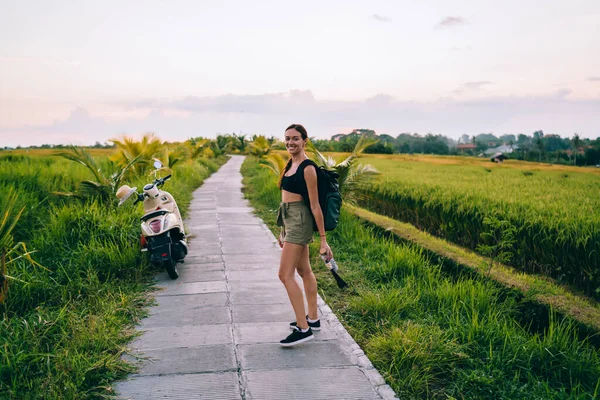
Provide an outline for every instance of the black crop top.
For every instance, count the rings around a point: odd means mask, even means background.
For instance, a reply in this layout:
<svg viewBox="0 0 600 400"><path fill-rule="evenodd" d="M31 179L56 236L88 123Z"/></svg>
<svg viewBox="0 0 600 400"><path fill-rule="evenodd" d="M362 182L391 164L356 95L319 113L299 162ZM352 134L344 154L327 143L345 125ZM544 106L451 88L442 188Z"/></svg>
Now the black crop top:
<svg viewBox="0 0 600 400"><path fill-rule="evenodd" d="M309 165L317 166L311 159L307 159L302 161L293 175L289 176L284 175L282 179L280 188L289 192L298 194L303 195L307 195L308 193L306 182L304 176L304 169Z"/></svg>

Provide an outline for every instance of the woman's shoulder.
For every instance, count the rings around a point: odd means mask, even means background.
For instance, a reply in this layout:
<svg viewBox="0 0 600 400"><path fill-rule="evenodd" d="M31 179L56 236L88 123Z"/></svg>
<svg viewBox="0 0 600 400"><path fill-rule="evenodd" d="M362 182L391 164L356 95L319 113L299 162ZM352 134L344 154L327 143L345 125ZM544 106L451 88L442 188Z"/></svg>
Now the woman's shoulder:
<svg viewBox="0 0 600 400"><path fill-rule="evenodd" d="M315 175L317 172L317 168L318 168L317 164L313 161L309 159L305 159L307 160L304 160L299 168L299 170L301 166L302 170L302 175L305 176L306 176L306 169L311 170L310 166L314 167Z"/></svg>
<svg viewBox="0 0 600 400"><path fill-rule="evenodd" d="M307 158L300 164L299 169L301 166L304 170L307 166L314 166L316 169L317 165L313 160Z"/></svg>

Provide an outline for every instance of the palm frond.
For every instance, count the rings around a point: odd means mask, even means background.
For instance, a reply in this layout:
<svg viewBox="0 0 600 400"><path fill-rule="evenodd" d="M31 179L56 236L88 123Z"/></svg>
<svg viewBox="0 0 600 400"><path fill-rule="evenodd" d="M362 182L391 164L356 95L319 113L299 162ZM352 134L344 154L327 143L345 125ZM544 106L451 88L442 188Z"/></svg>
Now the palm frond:
<svg viewBox="0 0 600 400"><path fill-rule="evenodd" d="M8 259L9 259L6 263L6 265L10 264L24 257L29 263L33 265L41 268L49 272L50 270L39 263L30 256L37 251L33 250L34 251L28 251L25 242L18 242L13 248L9 249L6 254Z"/></svg>
<svg viewBox="0 0 600 400"><path fill-rule="evenodd" d="M329 157L329 160L320 152L318 150L309 138L309 140L307 140L306 148L306 152L307 151L311 153L315 156L313 160L318 166L322 166L327 168L331 168L332 167L328 161L331 161L331 157Z"/></svg>
<svg viewBox="0 0 600 400"><path fill-rule="evenodd" d="M126 174L128 170L134 166L140 160L141 156L140 157L139 155L134 158L124 167L118 172L112 175L110 180L110 184L112 192L116 192L117 188L119 187L121 182L123 178Z"/></svg>
<svg viewBox="0 0 600 400"><path fill-rule="evenodd" d="M371 135L367 135L363 134L355 146L352 153L354 156L358 156L363 153L365 149L379 142L379 139Z"/></svg>
<svg viewBox="0 0 600 400"><path fill-rule="evenodd" d="M271 143L264 136L260 135L253 140L249 145L250 149L250 153L258 157L263 156L269 154L271 147Z"/></svg>
<svg viewBox="0 0 600 400"><path fill-rule="evenodd" d="M269 169L274 174L279 177L281 173L285 168L287 161L278 153L270 153L259 160L259 163L264 167Z"/></svg>
<svg viewBox="0 0 600 400"><path fill-rule="evenodd" d="M9 249L13 244L12 232L25 209L23 206L18 212L14 212L18 196L17 192L12 188L10 188L7 194L6 199L3 205L4 211L0 225L0 249Z"/></svg>
<svg viewBox="0 0 600 400"><path fill-rule="evenodd" d="M5 198L0 201L4 211L0 223L0 304L5 300L8 292L8 279L15 279L7 274L7 265L20 258L24 257L34 265L42 267L41 265L31 258L31 252L28 252L24 243L20 242L15 245L12 233L21 216L25 209L23 206L19 211L15 212L15 207L17 202L18 196L14 189L10 188ZM21 248L23 249L22 253L17 252Z"/></svg>
<svg viewBox="0 0 600 400"><path fill-rule="evenodd" d="M127 170L137 175L143 175L152 164L152 160L158 153L163 145L161 140L154 136L154 133L145 133L139 141L127 136L123 136L122 139L111 139L117 150L115 154L109 158L123 168L131 163L134 167ZM137 162L132 164L132 161L137 159Z"/></svg>
<svg viewBox="0 0 600 400"><path fill-rule="evenodd" d="M84 148L80 147L73 146L69 146L67 151L60 151L55 153L55 155L65 158L69 160L77 162L83 165L91 171L95 178L97 182L101 182L105 179L100 172L100 169L96 163L94 159Z"/></svg>

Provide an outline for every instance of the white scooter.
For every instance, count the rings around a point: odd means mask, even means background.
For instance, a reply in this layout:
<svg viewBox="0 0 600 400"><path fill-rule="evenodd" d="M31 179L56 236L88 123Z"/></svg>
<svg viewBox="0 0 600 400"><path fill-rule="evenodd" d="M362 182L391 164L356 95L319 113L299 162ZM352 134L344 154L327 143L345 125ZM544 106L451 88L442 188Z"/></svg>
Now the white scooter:
<svg viewBox="0 0 600 400"><path fill-rule="evenodd" d="M172 175L161 178L156 177L156 172L162 167L162 163L158 160L154 162L155 169L155 180L143 187L143 193L138 193L136 187L132 188L127 185L121 186L117 191L116 195L119 200L119 206L135 193L136 197L134 205L143 200L144 214L141 218L141 251L149 253L150 264L159 267L164 266L170 278L174 279L178 278L179 274L176 264L183 261L188 252L183 222L179 209L172 195L159 189Z"/></svg>

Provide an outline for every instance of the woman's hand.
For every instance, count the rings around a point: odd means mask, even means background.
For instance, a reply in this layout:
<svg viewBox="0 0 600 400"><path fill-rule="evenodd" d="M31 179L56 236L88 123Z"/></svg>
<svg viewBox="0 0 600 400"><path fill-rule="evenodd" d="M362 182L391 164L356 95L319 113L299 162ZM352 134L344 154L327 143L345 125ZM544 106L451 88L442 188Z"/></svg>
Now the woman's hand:
<svg viewBox="0 0 600 400"><path fill-rule="evenodd" d="M333 253L324 236L322 238L321 236L321 241L319 253L321 255L325 255L326 260L329 261L332 257L333 259Z"/></svg>
<svg viewBox="0 0 600 400"><path fill-rule="evenodd" d="M283 231L281 231L281 232L277 239L278 245L281 247L279 248L283 248Z"/></svg>

